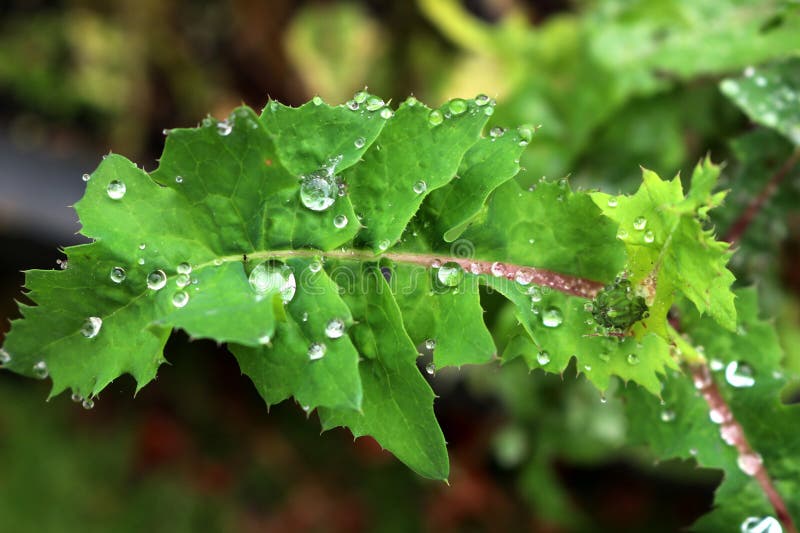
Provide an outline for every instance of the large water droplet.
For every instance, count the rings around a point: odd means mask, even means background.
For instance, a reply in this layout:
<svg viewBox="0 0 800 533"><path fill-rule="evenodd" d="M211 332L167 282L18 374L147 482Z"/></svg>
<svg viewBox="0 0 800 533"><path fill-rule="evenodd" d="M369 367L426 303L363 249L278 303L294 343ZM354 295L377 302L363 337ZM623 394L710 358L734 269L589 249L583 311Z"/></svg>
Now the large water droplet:
<svg viewBox="0 0 800 533"><path fill-rule="evenodd" d="M123 282L126 278L126 272L124 268L120 267L113 267L110 272L110 279L115 283L119 283Z"/></svg>
<svg viewBox="0 0 800 533"><path fill-rule="evenodd" d="M32 368L34 376L38 379L46 379L49 375L49 371L46 362L42 361L38 361L40 362L35 363Z"/></svg>
<svg viewBox="0 0 800 533"><path fill-rule="evenodd" d="M548 364L551 361L550 356L548 352L546 351L539 351L536 357L538 364L543 366Z"/></svg>
<svg viewBox="0 0 800 533"><path fill-rule="evenodd" d="M647 222L646 218L642 216L640 216L633 220L633 226L635 230L641 231L645 229Z"/></svg>
<svg viewBox="0 0 800 533"><path fill-rule="evenodd" d="M441 111L434 109L429 113L428 117L428 121L430 125L437 126L443 123L444 117Z"/></svg>
<svg viewBox="0 0 800 533"><path fill-rule="evenodd" d="M329 169L322 169L301 178L300 193L301 201L305 207L314 211L323 211L329 208L335 202L338 191L338 185L335 181Z"/></svg>
<svg viewBox="0 0 800 533"><path fill-rule="evenodd" d="M185 307L189 301L189 295L186 291L180 290L175 293L172 298L172 303L174 307L179 308Z"/></svg>
<svg viewBox="0 0 800 533"><path fill-rule="evenodd" d="M740 528L741 533L783 533L782 527L779 521L774 517L769 516L765 517L749 517L744 520L741 525Z"/></svg>
<svg viewBox="0 0 800 533"><path fill-rule="evenodd" d="M313 361L321 359L326 354L327 348L325 344L318 342L314 342L309 346L307 354L309 359Z"/></svg>
<svg viewBox="0 0 800 533"><path fill-rule="evenodd" d="M251 272L249 279L249 283L257 295L261 296L271 293L280 293L282 299L285 304L291 301L295 294L296 290L296 282L294 274L291 268L279 262L263 262L256 266Z"/></svg>
<svg viewBox="0 0 800 533"><path fill-rule="evenodd" d="M448 287L454 287L458 286L462 279L464 274L462 267L457 262L448 262L444 264L437 270L436 275L439 282Z"/></svg>
<svg viewBox="0 0 800 533"><path fill-rule="evenodd" d="M755 382L753 369L746 363L734 361L726 365L725 374L726 381L732 386L739 388L748 388L753 386Z"/></svg>
<svg viewBox="0 0 800 533"><path fill-rule="evenodd" d="M101 329L103 322L101 318L95 316L91 316L86 319L80 330L83 335L88 338L93 338L97 336Z"/></svg>
<svg viewBox="0 0 800 533"><path fill-rule="evenodd" d="M330 338L334 339L342 337L345 331L345 324L343 320L338 318L336 318L329 321L326 326L325 331L326 336Z"/></svg>
<svg viewBox="0 0 800 533"><path fill-rule="evenodd" d="M638 355L634 353L631 353L627 355L626 359L628 363L629 364L634 366L639 364L641 361Z"/></svg>
<svg viewBox="0 0 800 533"><path fill-rule="evenodd" d="M544 326L551 328L557 327L561 325L563 321L563 316L561 312L557 307L551 307L544 310L541 315L542 322Z"/></svg>
<svg viewBox="0 0 800 533"><path fill-rule="evenodd" d="M425 181L423 180L418 180L413 186L413 190L416 194L420 194L424 193L427 189L427 185Z"/></svg>
<svg viewBox="0 0 800 533"><path fill-rule="evenodd" d="M126 193L126 185L122 182L118 180L112 180L107 186L107 193L110 198L116 200L122 199Z"/></svg>
<svg viewBox="0 0 800 533"><path fill-rule="evenodd" d="M163 270L154 270L148 274L146 281L148 288L154 290L158 290L162 289L165 285L167 281L167 276Z"/></svg>
<svg viewBox="0 0 800 533"><path fill-rule="evenodd" d="M459 98L457 98L450 101L448 105L449 111L454 115L460 115L464 113L468 109L468 105L466 101Z"/></svg>
<svg viewBox="0 0 800 533"><path fill-rule="evenodd" d="M333 224L337 229L341 229L347 226L348 222L348 220L347 216L343 215L337 215L333 220Z"/></svg>

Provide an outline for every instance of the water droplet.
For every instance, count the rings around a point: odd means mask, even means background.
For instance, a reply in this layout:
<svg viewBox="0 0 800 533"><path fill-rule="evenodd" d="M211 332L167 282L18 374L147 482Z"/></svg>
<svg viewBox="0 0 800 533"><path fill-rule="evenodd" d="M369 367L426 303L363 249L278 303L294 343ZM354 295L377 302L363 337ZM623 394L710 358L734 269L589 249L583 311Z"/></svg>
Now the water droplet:
<svg viewBox="0 0 800 533"><path fill-rule="evenodd" d="M126 278L126 272L124 268L116 266L112 268L110 272L110 279L115 283L119 283L123 282Z"/></svg>
<svg viewBox="0 0 800 533"><path fill-rule="evenodd" d="M479 94L475 97L474 101L477 106L482 107L488 104L491 100L489 96L485 94Z"/></svg>
<svg viewBox="0 0 800 533"><path fill-rule="evenodd" d="M348 222L348 220L347 216L343 215L337 215L333 220L333 224L337 229L341 229L347 226Z"/></svg>
<svg viewBox="0 0 800 533"><path fill-rule="evenodd" d="M126 185L122 182L118 180L112 180L107 187L107 193L110 198L114 200L118 200L123 198L126 193Z"/></svg>
<svg viewBox="0 0 800 533"><path fill-rule="evenodd" d="M428 117L428 121L430 125L436 126L442 124L444 118L442 113L438 110L434 109L429 113Z"/></svg>
<svg viewBox="0 0 800 533"><path fill-rule="evenodd" d="M154 290L159 290L164 287L167 281L167 276L163 270L154 270L148 274L146 281L148 288Z"/></svg>
<svg viewBox="0 0 800 533"><path fill-rule="evenodd" d="M725 376L726 380L731 386L739 388L748 388L753 386L755 382L753 369L746 363L734 361L728 364L725 369Z"/></svg>
<svg viewBox="0 0 800 533"><path fill-rule="evenodd" d="M288 266L278 262L263 262L256 266L251 272L249 279L249 283L257 295L261 296L271 293L280 293L283 303L288 303L294 297L296 290L296 281L292 269Z"/></svg>
<svg viewBox="0 0 800 533"><path fill-rule="evenodd" d="M617 237L617 238L623 240L628 238L628 234L626 230L621 228L618 230Z"/></svg>
<svg viewBox="0 0 800 533"><path fill-rule="evenodd" d="M336 318L329 321L326 326L325 331L326 336L330 338L334 339L342 337L345 331L345 324L343 320L338 318Z"/></svg>
<svg viewBox="0 0 800 533"><path fill-rule="evenodd" d="M359 137L355 139L354 144L355 148L360 149L364 147L366 142L365 138L363 137Z"/></svg>
<svg viewBox="0 0 800 533"><path fill-rule="evenodd" d="M542 322L545 327L553 328L557 327L561 325L563 321L563 316L560 310L554 307L550 307L543 311L541 315Z"/></svg>
<svg viewBox="0 0 800 533"><path fill-rule="evenodd" d="M598 352L598 357L601 361L606 362L610 361L610 357L609 353L605 352L600 352L599 354Z"/></svg>
<svg viewBox="0 0 800 533"><path fill-rule="evenodd" d="M360 107L359 103L354 100L351 100L346 103L346 105L349 109L353 111L357 111Z"/></svg>
<svg viewBox="0 0 800 533"><path fill-rule="evenodd" d="M186 306L189 301L189 295L186 291L180 290L175 293L172 298L172 304L177 308L181 308Z"/></svg>
<svg viewBox="0 0 800 533"><path fill-rule="evenodd" d="M367 91L362 90L355 93L353 100L357 103L364 103L370 95Z"/></svg>
<svg viewBox="0 0 800 533"><path fill-rule="evenodd" d="M641 361L637 354L633 353L631 353L627 355L626 359L629 365L638 365Z"/></svg>
<svg viewBox="0 0 800 533"><path fill-rule="evenodd" d="M217 123L217 130L218 134L222 136L226 136L230 134L233 128L233 126L228 120L224 120Z"/></svg>
<svg viewBox="0 0 800 533"><path fill-rule="evenodd" d="M95 338L101 329L103 321L100 317L93 316L87 318L84 323L80 330L83 335L88 338Z"/></svg>
<svg viewBox="0 0 800 533"><path fill-rule="evenodd" d="M434 375L435 373L435 365L432 361L425 365L425 370L428 375Z"/></svg>
<svg viewBox="0 0 800 533"><path fill-rule="evenodd" d="M84 400L83 396L76 392L71 393L71 400L76 403L80 403Z"/></svg>
<svg viewBox="0 0 800 533"><path fill-rule="evenodd" d="M727 417L726 413L722 410L713 408L709 412L709 417L712 422L716 424L721 424L727 421Z"/></svg>
<svg viewBox="0 0 800 533"><path fill-rule="evenodd" d="M310 263L308 267L310 272L315 273L319 272L322 268L322 264L319 260L315 260Z"/></svg>
<svg viewBox="0 0 800 533"><path fill-rule="evenodd" d="M587 373L588 372L592 370L592 366L587 364L585 366L584 364L584 369Z"/></svg>
<svg viewBox="0 0 800 533"><path fill-rule="evenodd" d="M765 87L767 84L767 79L763 76L756 76L754 80L756 85L760 87Z"/></svg>
<svg viewBox="0 0 800 533"><path fill-rule="evenodd" d="M714 358L712 358L709 362L709 366L712 371L719 371L723 369L724 368L724 364L721 360Z"/></svg>
<svg viewBox="0 0 800 533"><path fill-rule="evenodd" d="M607 203L608 207L613 208L617 207L618 205L618 200L614 197L610 197Z"/></svg>
<svg viewBox="0 0 800 533"><path fill-rule="evenodd" d="M493 115L494 111L494 107L490 105L491 106L488 106L484 107L484 113L486 116L490 116Z"/></svg>
<svg viewBox="0 0 800 533"><path fill-rule="evenodd" d="M323 101L321 97L317 95L312 98L312 102L315 106L319 106L323 104Z"/></svg>
<svg viewBox="0 0 800 533"><path fill-rule="evenodd" d="M504 264L499 262L493 262L490 268L490 272L496 277L504 276L506 272L506 268Z"/></svg>
<svg viewBox="0 0 800 533"><path fill-rule="evenodd" d="M640 216L633 220L633 228L636 230L641 231L645 229L647 222L646 218L642 216Z"/></svg>
<svg viewBox="0 0 800 533"><path fill-rule="evenodd" d="M4 365L8 364L11 360L11 357L9 353L5 350L1 348L0 349L0 365Z"/></svg>
<svg viewBox="0 0 800 533"><path fill-rule="evenodd" d="M82 401L82 407L87 410L90 410L94 408L94 402L91 398L87 398Z"/></svg>
<svg viewBox="0 0 800 533"><path fill-rule="evenodd" d="M380 112L380 117L386 120L387 120L393 117L394 113L391 109L387 108L383 108Z"/></svg>
<svg viewBox="0 0 800 533"><path fill-rule="evenodd" d="M648 230L644 233L643 239L645 243L653 243L655 238L654 234L652 231Z"/></svg>
<svg viewBox="0 0 800 533"><path fill-rule="evenodd" d="M593 312L594 308L593 303L591 302L586 302L583 307L585 312L589 312L589 313Z"/></svg>
<svg viewBox="0 0 800 533"><path fill-rule="evenodd" d="M449 102L448 107L449 111L454 115L460 115L464 113L468 109L468 105L466 101L459 98L455 98Z"/></svg>
<svg viewBox="0 0 800 533"><path fill-rule="evenodd" d="M424 344L426 349L430 350L434 350L436 346L436 341L433 339L427 339Z"/></svg>
<svg viewBox="0 0 800 533"><path fill-rule="evenodd" d="M457 262L447 262L437 270L436 275L439 282L448 287L454 287L458 286L462 279L464 274L462 267Z"/></svg>
<svg viewBox="0 0 800 533"><path fill-rule="evenodd" d="M671 410L667 409L668 410L663 410L660 415L660 419L664 422L670 422L675 420L676 416L675 412Z"/></svg>
<svg viewBox="0 0 800 533"><path fill-rule="evenodd" d="M389 240L384 239L384 240L379 241L378 245L378 249L383 252L387 250L390 246L390 244L391 244Z"/></svg>
<svg viewBox="0 0 800 533"><path fill-rule="evenodd" d="M178 185L179 184L183 183L184 179L182 176L179 175L175 177L175 181Z"/></svg>
<svg viewBox="0 0 800 533"><path fill-rule="evenodd" d="M489 133L491 138L498 138L504 135L505 131L503 128L499 127L494 127L492 128L491 128Z"/></svg>
<svg viewBox="0 0 800 533"><path fill-rule="evenodd" d="M417 194L421 194L427 191L427 185L425 181L421 180L418 180L413 186L413 191Z"/></svg>
<svg viewBox="0 0 800 533"><path fill-rule="evenodd" d="M551 361L549 353L546 351L539 351L536 357L538 364L544 366L548 364Z"/></svg>
<svg viewBox="0 0 800 533"><path fill-rule="evenodd" d="M525 286L529 285L532 281L534 276L533 277L533 272L528 269L520 268L515 275L515 281L521 285Z"/></svg>
<svg viewBox="0 0 800 533"><path fill-rule="evenodd" d="M184 262L177 265L176 270L179 274L189 274L192 272L192 268L190 264L185 262Z"/></svg>
<svg viewBox="0 0 800 533"><path fill-rule="evenodd" d="M269 345L271 344L271 340L272 338L270 334L265 334L258 338L258 342L262 345Z"/></svg>
<svg viewBox="0 0 800 533"><path fill-rule="evenodd" d="M734 446L738 442L742 441L743 435L741 428L737 423L731 422L723 424L720 428L720 436L727 445Z"/></svg>
<svg viewBox="0 0 800 533"><path fill-rule="evenodd" d="M783 533L782 527L779 521L774 517L769 516L765 517L749 517L744 520L741 525L740 528L741 533Z"/></svg>
<svg viewBox="0 0 800 533"><path fill-rule="evenodd" d="M140 265L144 265L145 263L145 259L143 258L139 258L137 261L138 264Z"/></svg>
<svg viewBox="0 0 800 533"><path fill-rule="evenodd" d="M521 137L520 146L526 146L532 139L533 135L535 131L534 128L528 125L522 125L517 128L517 134Z"/></svg>
<svg viewBox="0 0 800 533"><path fill-rule="evenodd" d="M82 176L82 181L87 182L88 182L91 178L90 174L86 173L85 172Z"/></svg>
<svg viewBox="0 0 800 533"><path fill-rule="evenodd" d="M542 300L542 292L540 286L535 285L530 287L527 292L531 297L532 302L537 303Z"/></svg>
<svg viewBox="0 0 800 533"><path fill-rule="evenodd" d="M755 475L761 467L763 461L761 456L757 453L753 452L740 454L737 460L737 464L744 473L751 476Z"/></svg>
<svg viewBox="0 0 800 533"><path fill-rule="evenodd" d="M40 361L34 364L32 369L34 376L38 379L46 379L49 375L49 371L46 362Z"/></svg>
<svg viewBox="0 0 800 533"><path fill-rule="evenodd" d="M314 211L323 211L329 208L335 202L338 191L338 186L332 176L331 169L322 169L301 178L300 193L300 199L304 206Z"/></svg>
<svg viewBox="0 0 800 533"><path fill-rule="evenodd" d="M371 96L366 100L365 107L368 111L377 111L381 109L385 106L385 102L380 98L376 96Z"/></svg>
<svg viewBox="0 0 800 533"><path fill-rule="evenodd" d="M327 348L325 344L318 342L313 342L309 347L307 352L309 360L317 360L321 359L325 355Z"/></svg>

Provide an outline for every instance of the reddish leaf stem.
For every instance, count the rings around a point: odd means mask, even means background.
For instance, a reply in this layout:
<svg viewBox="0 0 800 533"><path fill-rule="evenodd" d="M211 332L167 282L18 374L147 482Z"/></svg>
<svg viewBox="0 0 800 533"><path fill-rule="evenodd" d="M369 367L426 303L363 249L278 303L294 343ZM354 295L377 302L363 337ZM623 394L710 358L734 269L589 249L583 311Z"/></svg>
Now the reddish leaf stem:
<svg viewBox="0 0 800 533"><path fill-rule="evenodd" d="M702 394L709 407L712 421L720 424L720 432L723 440L737 449L739 466L743 471L756 479L767 497L783 527L784 533L799 533L784 501L775 487L764 466L760 455L754 451L748 441L741 425L734 417L728 405L715 382L707 365L703 363L691 366L692 376L696 387Z"/></svg>
<svg viewBox="0 0 800 533"><path fill-rule="evenodd" d="M757 197L753 198L739 218L732 225L723 239L732 244L739 241L763 206L775 193L782 182L800 159L800 149L796 150L772 176Z"/></svg>

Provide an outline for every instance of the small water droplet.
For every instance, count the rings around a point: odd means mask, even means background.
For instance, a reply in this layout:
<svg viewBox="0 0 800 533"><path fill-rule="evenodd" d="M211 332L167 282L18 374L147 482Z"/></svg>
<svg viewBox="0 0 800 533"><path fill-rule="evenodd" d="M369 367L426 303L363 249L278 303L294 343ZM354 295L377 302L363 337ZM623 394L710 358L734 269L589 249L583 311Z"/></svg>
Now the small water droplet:
<svg viewBox="0 0 800 533"><path fill-rule="evenodd" d="M783 533L783 529L779 521L775 517L769 516L764 517L749 517L744 520L741 525L740 528L741 533Z"/></svg>
<svg viewBox="0 0 800 533"><path fill-rule="evenodd" d="M140 250L144 250L146 248L146 244L145 243L141 243L138 247Z"/></svg>
<svg viewBox="0 0 800 533"><path fill-rule="evenodd" d="M617 207L618 206L618 202L617 198L613 197L610 197L607 203L608 207L613 208Z"/></svg>
<svg viewBox="0 0 800 533"><path fill-rule="evenodd" d="M309 269L312 273L316 273L322 270L322 264L319 260L315 260L310 263L308 267Z"/></svg>
<svg viewBox="0 0 800 533"><path fill-rule="evenodd" d="M757 453L753 452L740 454L737 459L737 464L744 473L751 476L755 475L761 467L763 461L761 456Z"/></svg>
<svg viewBox="0 0 800 533"><path fill-rule="evenodd" d="M119 283L123 282L126 278L126 272L124 268L118 266L112 268L109 275L111 280L115 283Z"/></svg>
<svg viewBox="0 0 800 533"><path fill-rule="evenodd" d="M527 146L532 139L535 129L529 125L522 125L517 128L517 132L521 139L519 143L520 146Z"/></svg>
<svg viewBox="0 0 800 533"><path fill-rule="evenodd" d="M428 362L430 363L426 364L425 369L426 373L431 376L435 374L435 364L432 362Z"/></svg>
<svg viewBox="0 0 800 533"><path fill-rule="evenodd" d="M185 179L181 176L179 175L175 177L175 182L178 184L182 184L184 180Z"/></svg>
<svg viewBox="0 0 800 533"><path fill-rule="evenodd" d="M720 436L727 445L734 446L738 442L742 441L743 438L742 427L732 421L721 425L720 430Z"/></svg>
<svg viewBox="0 0 800 533"><path fill-rule="evenodd" d="M192 268L190 264L186 262L183 262L178 265L177 265L176 269L177 273L182 274L189 274L192 272Z"/></svg>
<svg viewBox="0 0 800 533"><path fill-rule="evenodd" d="M328 322L325 329L325 333L327 337L334 339L342 337L345 331L345 324L343 320L338 318L334 318Z"/></svg>
<svg viewBox="0 0 800 533"><path fill-rule="evenodd" d="M154 270L148 274L146 281L148 288L154 290L159 290L164 287L167 281L167 276L163 270Z"/></svg>
<svg viewBox="0 0 800 533"><path fill-rule="evenodd" d="M502 127L495 127L491 128L489 133L491 138L498 138L504 135L505 131Z"/></svg>
<svg viewBox="0 0 800 533"><path fill-rule="evenodd" d="M189 301L189 295L186 291L180 290L175 293L172 298L172 303L174 307L179 308L185 307Z"/></svg>
<svg viewBox="0 0 800 533"><path fill-rule="evenodd" d="M140 265L144 265L145 263L145 259L143 258L139 258L137 261L138 264Z"/></svg>
<svg viewBox="0 0 800 533"><path fill-rule="evenodd" d="M34 376L38 379L46 379L49 375L49 371L46 362L42 361L38 361L40 362L35 363L32 368Z"/></svg>
<svg viewBox="0 0 800 533"><path fill-rule="evenodd" d="M485 94L478 94L474 99L475 104L480 107L482 107L488 104L491 100L489 96Z"/></svg>
<svg viewBox="0 0 800 533"><path fill-rule="evenodd" d="M563 316L561 312L557 307L551 307L544 310L541 315L542 323L545 327L554 328L558 327L562 324L563 320Z"/></svg>
<svg viewBox="0 0 800 533"><path fill-rule="evenodd" d="M629 365L638 365L641 361L637 354L633 353L631 353L627 355L626 359Z"/></svg>
<svg viewBox="0 0 800 533"><path fill-rule="evenodd" d="M259 344L264 345L270 345L271 343L272 338L270 334L265 334L258 338L258 340Z"/></svg>
<svg viewBox="0 0 800 533"><path fill-rule="evenodd" d="M280 293L283 303L288 303L294 297L296 290L296 280L292 269L287 265L277 262L263 262L258 265L252 270L248 279L251 286L257 295L261 296L271 293Z"/></svg>
<svg viewBox="0 0 800 533"><path fill-rule="evenodd" d="M455 98L449 102L448 107L449 111L454 115L460 115L464 113L468 109L468 105L466 101L459 98Z"/></svg>
<svg viewBox="0 0 800 533"><path fill-rule="evenodd" d="M227 136L232 132L233 126L226 118L226 120L218 122L216 126L218 134L222 136Z"/></svg>
<svg viewBox="0 0 800 533"><path fill-rule="evenodd" d="M436 346L436 341L433 339L427 339L424 344L426 349L430 350L434 350Z"/></svg>
<svg viewBox="0 0 800 533"><path fill-rule="evenodd" d="M4 365L8 364L11 360L11 357L9 353L5 350L1 348L0 349L0 365Z"/></svg>
<svg viewBox="0 0 800 533"><path fill-rule="evenodd" d="M540 286L534 285L529 288L527 292L531 297L531 301L534 303L539 303L542 299L542 292Z"/></svg>
<svg viewBox="0 0 800 533"><path fill-rule="evenodd" d="M367 111L377 111L381 109L385 106L385 102L380 98L376 96L371 96L366 99L365 107Z"/></svg>
<svg viewBox="0 0 800 533"><path fill-rule="evenodd" d="M709 417L712 422L716 424L721 424L727 421L727 417L726 413L722 410L713 408L709 412Z"/></svg>
<svg viewBox="0 0 800 533"><path fill-rule="evenodd" d="M594 306L592 302L586 302L583 307L585 312L589 312L589 313L593 312L594 308Z"/></svg>
<svg viewBox="0 0 800 533"><path fill-rule="evenodd" d="M490 116L493 115L494 111L494 109L493 105L488 106L484 107L484 113L486 116Z"/></svg>
<svg viewBox="0 0 800 533"><path fill-rule="evenodd" d="M427 185L425 181L421 180L418 180L413 186L413 191L417 194L421 194L427 191Z"/></svg>
<svg viewBox="0 0 800 533"><path fill-rule="evenodd" d="M107 193L110 198L114 200L118 200L123 198L126 193L126 185L122 182L118 180L112 180L107 187Z"/></svg>
<svg viewBox="0 0 800 533"><path fill-rule="evenodd" d="M624 240L628 238L628 234L626 230L621 228L618 230L617 237L619 239Z"/></svg>
<svg viewBox="0 0 800 533"><path fill-rule="evenodd" d="M447 262L437 270L436 275L439 282L448 287L454 287L458 286L462 279L464 274L462 267L457 262Z"/></svg>
<svg viewBox="0 0 800 533"><path fill-rule="evenodd" d="M738 388L748 388L755 385L754 372L752 368L746 363L734 361L728 364L725 369L725 377L727 382L732 386Z"/></svg>
<svg viewBox="0 0 800 533"><path fill-rule="evenodd" d="M390 246L390 244L391 244L389 240L384 239L384 240L379 241L378 245L378 249L382 252L387 250Z"/></svg>
<svg viewBox="0 0 800 533"><path fill-rule="evenodd" d="M546 351L539 351L536 357L538 364L544 366L548 364L551 361L549 353Z"/></svg>
<svg viewBox="0 0 800 533"><path fill-rule="evenodd" d="M588 372L592 370L592 366L587 364L585 366L584 364L584 369L587 373Z"/></svg>
<svg viewBox="0 0 800 533"><path fill-rule="evenodd" d="M326 344L318 342L313 342L309 347L307 353L309 359L313 361L323 358L327 350Z"/></svg>
<svg viewBox="0 0 800 533"><path fill-rule="evenodd" d="M654 234L652 231L648 230L644 233L643 239L645 243L653 243L655 238Z"/></svg>
<svg viewBox="0 0 800 533"><path fill-rule="evenodd" d="M667 409L663 410L660 414L660 419L664 422L670 422L675 420L676 416L675 412L671 410Z"/></svg>
<svg viewBox="0 0 800 533"><path fill-rule="evenodd" d="M506 272L506 268L504 264L499 262L493 262L490 268L490 272L496 277L504 276Z"/></svg>
<svg viewBox="0 0 800 533"><path fill-rule="evenodd" d="M363 137L359 137L355 139L354 144L355 148L360 149L364 147L366 142L365 138Z"/></svg>
<svg viewBox="0 0 800 533"><path fill-rule="evenodd" d="M84 400L83 396L76 392L71 393L71 400L76 403L80 403Z"/></svg>
<svg viewBox="0 0 800 533"><path fill-rule="evenodd" d="M95 316L91 316L86 319L80 331L87 338L93 338L97 336L102 327L103 322L101 318Z"/></svg>
<svg viewBox="0 0 800 533"><path fill-rule="evenodd" d="M383 108L380 112L380 117L386 120L390 119L394 116L394 112L390 109L387 107L388 108Z"/></svg>
<svg viewBox="0 0 800 533"><path fill-rule="evenodd" d="M347 226L348 222L348 220L347 216L343 215L337 215L333 220L333 224L337 229L341 229Z"/></svg>
<svg viewBox="0 0 800 533"><path fill-rule="evenodd" d="M520 285L525 286L529 285L532 281L534 276L532 271L524 268L520 268L515 275L515 282L519 283Z"/></svg>
<svg viewBox="0 0 800 533"><path fill-rule="evenodd" d="M638 231L642 231L645 229L647 222L646 218L642 216L640 216L633 220L633 228Z"/></svg>
<svg viewBox="0 0 800 533"><path fill-rule="evenodd" d="M317 95L312 98L312 102L315 106L319 106L323 104L323 99L319 96Z"/></svg>
<svg viewBox="0 0 800 533"><path fill-rule="evenodd" d="M442 112L435 109L429 112L428 118L428 122L433 126L437 126L443 123L444 118Z"/></svg>
<svg viewBox="0 0 800 533"><path fill-rule="evenodd" d="M90 410L94 408L94 402L91 398L87 398L82 401L82 407L86 410Z"/></svg>
<svg viewBox="0 0 800 533"><path fill-rule="evenodd" d="M90 174L86 173L85 172L82 176L82 181L87 182L88 182L91 178Z"/></svg>
<svg viewBox="0 0 800 533"><path fill-rule="evenodd" d="M709 366L712 371L719 371L723 369L724 367L724 363L720 360L716 358L712 358L709 362Z"/></svg>
<svg viewBox="0 0 800 533"><path fill-rule="evenodd" d="M346 103L346 105L349 109L353 111L357 111L359 109L360 105L359 103L354 100L351 100Z"/></svg>

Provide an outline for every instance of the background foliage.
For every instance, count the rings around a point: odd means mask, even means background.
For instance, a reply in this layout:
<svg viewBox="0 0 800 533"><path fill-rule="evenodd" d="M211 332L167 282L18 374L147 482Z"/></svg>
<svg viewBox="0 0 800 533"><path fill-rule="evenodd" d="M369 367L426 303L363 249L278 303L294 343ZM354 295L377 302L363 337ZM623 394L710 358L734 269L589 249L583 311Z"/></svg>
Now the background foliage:
<svg viewBox="0 0 800 533"><path fill-rule="evenodd" d="M10 164L20 152L30 161L55 156L76 166L75 175L53 174L52 189L74 182L74 200L83 188L79 178L109 148L154 167L165 126L192 125L208 111L222 119L242 99L259 110L269 94L287 104L298 104L317 94L337 103L368 83L371 91L401 101L411 92L433 105L450 97L487 92L501 101L490 125L542 124L520 163L526 170L516 178L522 187L569 174L572 185L633 194L641 181L640 163L667 178L681 169L686 177L703 154L726 163L721 180L733 192L712 218L721 234L790 155L798 138L797 92L776 94L773 87L797 87L798 7L788 2L590 2L534 8L523 3L424 0L414 3L200 3L122 2L110 7L84 2L3 5L0 34L0 81L3 154ZM3 373L0 382L0 494L2 526L10 531L97 529L131 523L131 529L264 529L288 527L342 529L503 528L522 523L554 529L672 530L692 522L708 509L720 470L697 470L691 457L652 468L648 449L632 446L626 407L611 390L607 403L572 367L560 378L529 371L517 360L502 367L439 372L430 381L440 397L435 408L451 447L451 488L421 481L367 441L353 447L345 431L317 436L317 423L298 423L296 406L280 405L267 417L258 396L237 375L236 363L209 343L192 343L177 335L166 350L175 366L162 368L159 379L131 402L132 382L117 381L87 414L62 397L42 406L46 390ZM742 287L757 282L763 314L775 318L786 377L800 369L796 268L800 171L795 167L741 241L732 265ZM30 232L36 195L12 190L2 203L3 259L3 315L14 316L21 268L53 267L60 236ZM485 319L500 346L517 328L514 316L498 302ZM38 165L21 170L3 169L2 187L19 186ZM82 171L76 163L75 152L92 153ZM790 384L782 393L788 401L796 388Z"/></svg>

